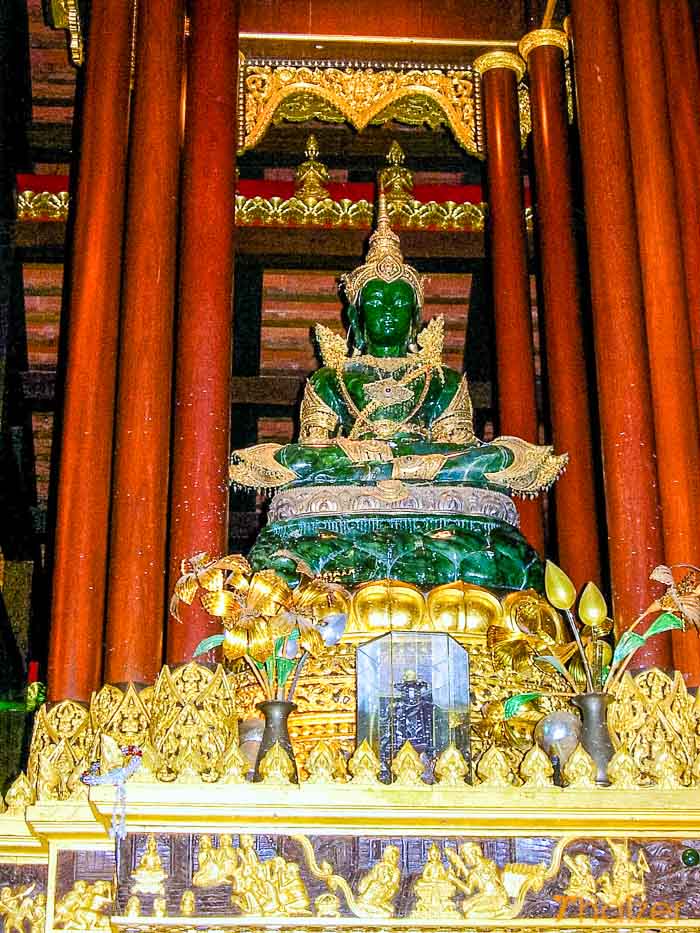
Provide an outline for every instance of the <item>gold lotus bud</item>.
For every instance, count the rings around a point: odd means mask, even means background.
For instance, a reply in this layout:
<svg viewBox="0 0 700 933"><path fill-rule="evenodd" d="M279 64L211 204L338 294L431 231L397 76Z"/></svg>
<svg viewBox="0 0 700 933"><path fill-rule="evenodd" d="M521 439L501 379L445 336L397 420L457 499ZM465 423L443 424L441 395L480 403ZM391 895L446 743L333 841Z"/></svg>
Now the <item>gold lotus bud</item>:
<svg viewBox="0 0 700 933"><path fill-rule="evenodd" d="M554 607L560 610L570 610L576 599L576 590L570 578L553 562L547 560L545 568L545 586L547 598Z"/></svg>
<svg viewBox="0 0 700 933"><path fill-rule="evenodd" d="M602 594L598 588L593 582L588 582L584 589L579 604L578 613L581 620L593 629L597 629L607 620L607 607L606 602Z"/></svg>

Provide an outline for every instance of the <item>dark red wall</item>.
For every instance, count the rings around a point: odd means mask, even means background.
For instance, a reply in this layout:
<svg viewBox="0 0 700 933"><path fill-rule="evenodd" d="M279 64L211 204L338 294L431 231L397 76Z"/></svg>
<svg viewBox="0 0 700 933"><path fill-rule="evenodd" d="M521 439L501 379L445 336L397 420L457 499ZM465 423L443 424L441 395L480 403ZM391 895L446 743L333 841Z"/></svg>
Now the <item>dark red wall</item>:
<svg viewBox="0 0 700 933"><path fill-rule="evenodd" d="M502 0L388 0L354 0L350 3L339 0L246 0L241 7L240 29L245 32L266 33L291 33L321 35L351 35L456 39L519 39L526 30L525 24L524 3L513 3Z"/></svg>

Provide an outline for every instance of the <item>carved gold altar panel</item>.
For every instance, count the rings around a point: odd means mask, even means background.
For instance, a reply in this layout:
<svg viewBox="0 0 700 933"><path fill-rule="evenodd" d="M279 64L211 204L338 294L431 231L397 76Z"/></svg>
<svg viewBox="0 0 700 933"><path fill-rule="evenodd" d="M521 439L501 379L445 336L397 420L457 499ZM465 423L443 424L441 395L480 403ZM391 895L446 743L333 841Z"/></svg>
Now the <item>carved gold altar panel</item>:
<svg viewBox="0 0 700 933"><path fill-rule="evenodd" d="M483 153L478 76L469 65L452 68L405 64L316 62L284 62L250 59L241 63L240 111L243 118L238 144L242 151L255 147L271 124L282 121L303 122L310 120L332 123L347 122L359 131L370 125L380 125L393 121L435 129L442 125L448 126L461 146L470 154L481 157Z"/></svg>

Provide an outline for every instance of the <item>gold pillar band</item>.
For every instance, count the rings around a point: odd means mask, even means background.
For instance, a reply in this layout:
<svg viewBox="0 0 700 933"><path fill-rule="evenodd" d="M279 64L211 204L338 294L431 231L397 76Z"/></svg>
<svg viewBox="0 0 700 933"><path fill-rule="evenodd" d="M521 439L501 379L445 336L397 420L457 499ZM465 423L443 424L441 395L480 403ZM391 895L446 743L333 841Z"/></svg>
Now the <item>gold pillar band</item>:
<svg viewBox="0 0 700 933"><path fill-rule="evenodd" d="M554 46L560 48L565 58L567 58L569 53L569 47L567 35L563 31L556 29L536 29L526 34L520 41L518 46L518 50L523 59L527 62L529 54L536 48L543 46Z"/></svg>
<svg viewBox="0 0 700 933"><path fill-rule="evenodd" d="M517 76L517 80L520 81L525 73L525 65L520 56L512 52L502 51L499 50L486 53L482 55L474 61L473 68L482 75L489 70L497 68L507 68L515 72Z"/></svg>

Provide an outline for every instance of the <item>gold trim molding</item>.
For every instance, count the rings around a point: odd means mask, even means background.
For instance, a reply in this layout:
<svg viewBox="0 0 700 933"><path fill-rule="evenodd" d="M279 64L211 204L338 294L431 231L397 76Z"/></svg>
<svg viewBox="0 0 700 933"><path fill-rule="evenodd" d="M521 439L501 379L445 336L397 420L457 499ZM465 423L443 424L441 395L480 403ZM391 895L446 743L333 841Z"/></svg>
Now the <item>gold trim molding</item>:
<svg viewBox="0 0 700 933"><path fill-rule="evenodd" d="M569 57L569 44L567 36L563 31L556 29L536 29L526 34L520 41L518 48L521 57L526 63L531 52L535 49L542 46L553 46L559 48L562 52L565 59Z"/></svg>
<svg viewBox="0 0 700 933"><path fill-rule="evenodd" d="M360 132L369 125L381 125L393 120L413 126L426 125L433 129L445 124L449 126L459 144L472 155L482 157L477 124L478 82L471 66L450 67L372 63L303 62L289 63L251 59L242 64L243 123L238 143L242 152L254 148L272 123L317 120L329 123L349 123Z"/></svg>
<svg viewBox="0 0 700 933"><path fill-rule="evenodd" d="M248 198L240 194L235 197L236 225L241 226L309 226L370 228L375 206L366 200L334 199L327 197L311 204L296 196L289 198L253 196ZM483 232L488 207L485 203L420 201L411 199L404 202L388 205L389 218L395 227L408 229ZM17 220L22 221L42 220L66 222L68 216L70 201L69 192L36 192L27 189L19 194L17 204Z"/></svg>
<svg viewBox="0 0 700 933"><path fill-rule="evenodd" d="M525 63L519 55L508 51L499 50L485 53L474 61L473 66L474 70L483 76L487 71L498 68L506 68L515 72L518 82L521 81L525 73Z"/></svg>

